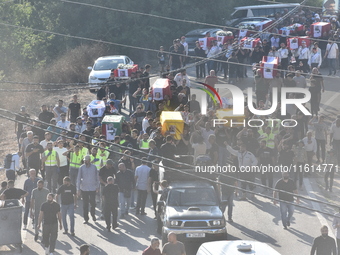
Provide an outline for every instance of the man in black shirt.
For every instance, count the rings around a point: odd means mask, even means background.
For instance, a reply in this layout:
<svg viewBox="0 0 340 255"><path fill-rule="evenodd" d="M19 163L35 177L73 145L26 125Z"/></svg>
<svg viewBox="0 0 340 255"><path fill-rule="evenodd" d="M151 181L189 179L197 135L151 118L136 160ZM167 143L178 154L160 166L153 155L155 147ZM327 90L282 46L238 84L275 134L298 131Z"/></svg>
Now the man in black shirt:
<svg viewBox="0 0 340 255"><path fill-rule="evenodd" d="M94 129L92 127L92 123L91 121L87 121L86 124L86 130L85 130L81 133L87 135L86 138L86 142L89 143L91 142L91 137L92 137L94 133Z"/></svg>
<svg viewBox="0 0 340 255"><path fill-rule="evenodd" d="M278 181L275 186L276 191L277 190L281 190L279 192L275 191L273 193L273 198L276 199L277 193L279 193L280 205L280 209L282 222L285 230L287 230L287 225L289 228L290 224L290 220L293 214L294 210L294 205L290 204L294 202L294 197L292 193L298 194L297 189L295 183L292 179L289 178L289 173L287 172L283 172L282 175L283 178L279 180ZM296 197L296 203L299 203L299 199L300 198ZM273 202L275 206L277 202L275 199Z"/></svg>
<svg viewBox="0 0 340 255"><path fill-rule="evenodd" d="M77 117L81 116L81 107L80 103L78 103L77 99L77 95L73 95L73 102L69 104L68 119L71 123L75 123Z"/></svg>
<svg viewBox="0 0 340 255"><path fill-rule="evenodd" d="M131 197L131 194L135 186L134 175L132 171L127 169L124 163L119 163L118 166L118 170L116 177L117 184L119 188L119 198L121 214L121 218L124 218L125 214L128 215Z"/></svg>
<svg viewBox="0 0 340 255"><path fill-rule="evenodd" d="M205 52L201 47L199 43L199 41L197 41L195 42L196 46L194 50L195 54L195 56L200 57L202 57L197 59L195 60L197 61L201 61L202 59L200 58L205 58L206 56ZM203 63L204 64L196 65L196 78L204 78L206 75L205 68L205 64Z"/></svg>
<svg viewBox="0 0 340 255"><path fill-rule="evenodd" d="M43 239L42 243L44 243L46 255L54 252L56 242L58 234L58 220L59 222L59 227L62 231L62 224L60 210L60 205L54 201L54 194L49 193L47 197L47 202L43 203L41 207L39 217L38 224L37 228L40 229L41 224L43 221L43 227L42 231Z"/></svg>
<svg viewBox="0 0 340 255"><path fill-rule="evenodd" d="M175 159L176 147L173 143L173 137L169 135L166 138L166 143L161 146L160 151L160 155L166 158L173 160ZM168 160L164 160L162 161L164 166L171 167L174 165L173 162L167 161Z"/></svg>
<svg viewBox="0 0 340 255"><path fill-rule="evenodd" d="M53 117L54 119L54 114L52 112L48 111L48 109L46 105L42 105L41 108L42 112L40 113L38 117L40 121L47 123L45 124L47 125L43 124L41 126L42 128L47 129L48 125L50 122Z"/></svg>
<svg viewBox="0 0 340 255"><path fill-rule="evenodd" d="M35 169L37 174L39 173L39 169L41 169L41 165L40 154L44 152L44 148L39 143L39 138L38 136L34 136L33 139L33 143L29 144L26 148L25 153L27 159L28 167L30 170L31 168ZM42 169L41 171L41 175L44 179L45 175L45 173Z"/></svg>
<svg viewBox="0 0 340 255"><path fill-rule="evenodd" d="M154 184L157 191L159 188L159 168L158 163L159 165L159 160L156 159L152 161L153 163L151 169L149 173L150 183L151 184L150 189L152 191L153 189ZM155 219L157 215L157 198L158 194L157 193L151 192L152 202L153 202L153 207L155 214Z"/></svg>
<svg viewBox="0 0 340 255"><path fill-rule="evenodd" d="M336 244L334 238L328 236L328 227L324 225L321 229L321 236L318 237L314 239L313 244L310 255L314 255L316 250L316 255L337 255L336 250Z"/></svg>
<svg viewBox="0 0 340 255"><path fill-rule="evenodd" d="M64 234L68 234L68 227L66 218L67 214L69 215L70 219L71 231L71 235L73 236L75 235L74 224L74 210L77 206L77 193L76 188L72 183L71 185L71 180L67 175L63 180L63 185L60 186L57 192L57 196L56 200L57 200L59 195L61 195L61 208L62 218L64 229L63 235Z"/></svg>
<svg viewBox="0 0 340 255"><path fill-rule="evenodd" d="M27 191L21 189L15 188L14 187L14 180L9 180L7 184L8 186L8 188L1 194L1 198L2 200L11 199L18 199L16 200L22 199L23 202L25 197L29 194Z"/></svg>
<svg viewBox="0 0 340 255"><path fill-rule="evenodd" d="M104 214L106 225L107 230L108 228L108 232L110 232L111 224L111 214L112 216L112 228L115 229L118 225L117 221L118 209L118 196L119 190L118 185L114 184L114 177L110 176L105 180L107 180L107 184L103 189L102 196L104 207Z"/></svg>
<svg viewBox="0 0 340 255"><path fill-rule="evenodd" d="M149 91L150 86L150 82L149 75L151 69L151 65L150 64L146 64L145 66L145 70L142 75L142 77L145 77L145 79L143 79L144 84L144 88L145 88Z"/></svg>

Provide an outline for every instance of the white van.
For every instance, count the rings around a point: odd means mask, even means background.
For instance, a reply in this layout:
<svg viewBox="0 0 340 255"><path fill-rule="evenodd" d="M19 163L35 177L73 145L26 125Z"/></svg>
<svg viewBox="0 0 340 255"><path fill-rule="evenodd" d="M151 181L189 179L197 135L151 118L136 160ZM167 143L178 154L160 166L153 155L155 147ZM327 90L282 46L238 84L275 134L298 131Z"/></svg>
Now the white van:
<svg viewBox="0 0 340 255"><path fill-rule="evenodd" d="M278 12L283 13L284 9L286 9L289 11L298 6L300 6L300 4L296 3L292 3L288 4L278 4L260 5L248 6L234 7L235 11L232 13L228 22L230 24L236 20L248 17L268 17L273 16Z"/></svg>
<svg viewBox="0 0 340 255"><path fill-rule="evenodd" d="M256 241L235 240L237 241L216 241L203 243L199 248L196 255L240 255L249 254L270 255L281 255L277 251L270 247L268 244Z"/></svg>

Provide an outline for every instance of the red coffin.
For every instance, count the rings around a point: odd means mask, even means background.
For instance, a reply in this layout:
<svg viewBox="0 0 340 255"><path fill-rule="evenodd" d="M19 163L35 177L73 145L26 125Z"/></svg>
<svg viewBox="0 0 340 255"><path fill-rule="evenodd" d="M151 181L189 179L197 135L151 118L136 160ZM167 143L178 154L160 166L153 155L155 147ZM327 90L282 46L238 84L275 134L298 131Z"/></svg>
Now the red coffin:
<svg viewBox="0 0 340 255"><path fill-rule="evenodd" d="M260 38L257 38L245 37L241 39L241 43L240 43L242 48L247 49L251 49L255 48L258 43L260 42Z"/></svg>
<svg viewBox="0 0 340 255"><path fill-rule="evenodd" d="M276 76L277 70L274 70L278 68L278 62L279 62L277 57L272 57L264 56L262 60L261 67L262 76L266 79L272 79Z"/></svg>
<svg viewBox="0 0 340 255"><path fill-rule="evenodd" d="M309 47L310 47L311 43L311 40L309 36L300 36L302 37L298 37L298 43L299 47L302 46L302 42L304 41L306 42L306 46Z"/></svg>
<svg viewBox="0 0 340 255"><path fill-rule="evenodd" d="M199 42L202 49L205 50L209 50L207 49L211 48L212 44L212 41L216 40L216 37L207 37L209 38L203 37L205 38L199 38Z"/></svg>
<svg viewBox="0 0 340 255"><path fill-rule="evenodd" d="M327 22L319 22L315 23L310 26L311 36L312 37L316 38L327 37L329 34L330 29L331 31L331 24Z"/></svg>
<svg viewBox="0 0 340 255"><path fill-rule="evenodd" d="M118 68L114 70L114 73L115 77L120 78L126 78L130 77L132 72L137 72L138 70L138 65L133 65L133 68L129 69L118 69Z"/></svg>
<svg viewBox="0 0 340 255"><path fill-rule="evenodd" d="M170 98L171 100L172 95L171 93L169 79L157 79L153 85L152 86L152 96L155 101L158 101L163 100L165 95L168 95Z"/></svg>

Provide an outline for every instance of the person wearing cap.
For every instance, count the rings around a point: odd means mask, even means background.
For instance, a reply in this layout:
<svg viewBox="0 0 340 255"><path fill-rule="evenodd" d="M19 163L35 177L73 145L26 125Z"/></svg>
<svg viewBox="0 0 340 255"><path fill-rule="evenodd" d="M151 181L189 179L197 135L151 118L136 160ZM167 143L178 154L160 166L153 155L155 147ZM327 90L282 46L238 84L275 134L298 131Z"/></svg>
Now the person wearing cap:
<svg viewBox="0 0 340 255"><path fill-rule="evenodd" d="M40 121L47 123L42 125L42 126L45 130L47 128L49 123L50 123L51 119L54 118L54 114L52 112L48 111L47 105L43 104L41 107L41 111L38 117Z"/></svg>
<svg viewBox="0 0 340 255"><path fill-rule="evenodd" d="M99 190L99 182L100 184L99 178L98 171L95 165L91 164L91 159L88 155L84 157L84 165L80 166L77 178L77 186L78 196L82 195L83 201L83 210L84 224L87 224L89 219L88 212L89 214L89 203L91 207L90 212L92 217L93 221L96 221L95 209L96 203L96 194Z"/></svg>
<svg viewBox="0 0 340 255"><path fill-rule="evenodd" d="M17 122L18 121L26 123L30 123L29 122L30 115L26 112L26 109L23 105L20 109L20 111L15 117L15 132L17 136L18 144L20 150L20 146L19 139L21 134L24 130L24 124Z"/></svg>
<svg viewBox="0 0 340 255"><path fill-rule="evenodd" d="M45 173L41 168L41 162L40 155L44 152L44 148L39 144L39 137L37 136L33 136L33 142L26 147L25 151L25 155L27 159L28 169L32 169L31 168L35 169L37 174L38 174L40 169L41 169L41 175L44 179L45 175Z"/></svg>
<svg viewBox="0 0 340 255"><path fill-rule="evenodd" d="M63 107L63 100L59 99L58 101L58 105L53 108L53 110L54 116L57 122L61 119L61 113L65 113L66 114L68 110L64 105Z"/></svg>

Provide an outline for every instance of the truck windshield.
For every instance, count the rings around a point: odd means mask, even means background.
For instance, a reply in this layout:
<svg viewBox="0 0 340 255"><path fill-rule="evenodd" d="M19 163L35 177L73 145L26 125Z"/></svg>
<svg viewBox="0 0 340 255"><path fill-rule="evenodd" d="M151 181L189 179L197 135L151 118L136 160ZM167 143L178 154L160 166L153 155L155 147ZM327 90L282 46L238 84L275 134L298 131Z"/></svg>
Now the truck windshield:
<svg viewBox="0 0 340 255"><path fill-rule="evenodd" d="M93 70L99 71L102 70L107 70L116 69L119 63L124 63L124 60L122 59L106 59L104 60L98 60L95 64L93 68Z"/></svg>
<svg viewBox="0 0 340 255"><path fill-rule="evenodd" d="M214 206L218 205L216 198L216 194L214 190L209 188L188 188L186 189L172 189L170 192L168 201L168 205L171 206L200 206L198 205L205 206L203 205L210 206Z"/></svg>

